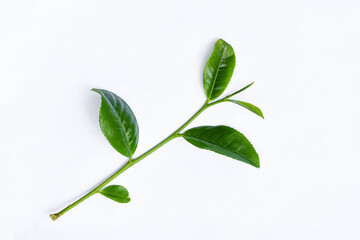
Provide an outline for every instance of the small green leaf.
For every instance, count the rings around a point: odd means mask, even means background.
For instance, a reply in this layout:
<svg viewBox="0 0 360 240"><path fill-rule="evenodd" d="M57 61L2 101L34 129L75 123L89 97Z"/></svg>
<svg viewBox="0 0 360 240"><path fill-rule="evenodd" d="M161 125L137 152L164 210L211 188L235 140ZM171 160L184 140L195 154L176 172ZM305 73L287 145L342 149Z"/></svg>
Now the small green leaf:
<svg viewBox="0 0 360 240"><path fill-rule="evenodd" d="M131 199L130 199L128 190L124 187L119 185L111 185L101 190L99 193L103 195L108 198L120 203L126 203L130 202Z"/></svg>
<svg viewBox="0 0 360 240"><path fill-rule="evenodd" d="M115 94L109 91L100 89L91 89L101 95L101 104L99 116L99 120L101 129L103 133L109 142L118 152L127 157L131 158L137 147L138 142L139 132L137 121L132 111L125 101Z"/></svg>
<svg viewBox="0 0 360 240"><path fill-rule="evenodd" d="M239 93L240 93L248 88L254 84L254 82L251 83L239 90L227 96L226 95L226 99L227 99Z"/></svg>
<svg viewBox="0 0 360 240"><path fill-rule="evenodd" d="M236 60L234 51L232 47L222 39L219 39L215 44L214 49L211 55L206 64L203 75L203 83L206 95L209 101L213 100L220 96L223 93L231 79L235 66Z"/></svg>
<svg viewBox="0 0 360 240"><path fill-rule="evenodd" d="M228 99L227 100L227 101L237 104L247 109L256 114L264 119L263 113L262 112L259 108L252 104L245 102L236 100Z"/></svg>
<svg viewBox="0 0 360 240"><path fill-rule="evenodd" d="M260 168L259 157L257 153L252 145L245 136L236 130L230 127L226 126L202 126L187 130L182 136L190 143L197 147L204 149L210 150L244 162L251 165Z"/></svg>

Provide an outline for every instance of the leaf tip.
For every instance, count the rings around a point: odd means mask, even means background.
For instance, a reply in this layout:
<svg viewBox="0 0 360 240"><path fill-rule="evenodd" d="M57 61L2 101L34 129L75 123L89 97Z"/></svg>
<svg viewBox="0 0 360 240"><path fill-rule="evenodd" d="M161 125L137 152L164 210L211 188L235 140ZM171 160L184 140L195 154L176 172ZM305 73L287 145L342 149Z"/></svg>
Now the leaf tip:
<svg viewBox="0 0 360 240"><path fill-rule="evenodd" d="M263 113L260 108L258 108L258 112L257 115L261 117L263 119L265 119Z"/></svg>
<svg viewBox="0 0 360 240"><path fill-rule="evenodd" d="M251 165L257 168L260 168L260 161L259 156L256 152L256 156L251 163L253 163Z"/></svg>
<svg viewBox="0 0 360 240"><path fill-rule="evenodd" d="M221 38L220 37L217 41L217 43L219 43L229 45L226 41Z"/></svg>

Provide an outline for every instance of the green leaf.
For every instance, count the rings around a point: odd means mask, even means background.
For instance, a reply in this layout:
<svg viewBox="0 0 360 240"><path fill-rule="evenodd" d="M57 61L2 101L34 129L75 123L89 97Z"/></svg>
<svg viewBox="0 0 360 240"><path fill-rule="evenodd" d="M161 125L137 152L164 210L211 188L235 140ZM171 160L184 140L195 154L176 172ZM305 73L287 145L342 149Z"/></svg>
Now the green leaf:
<svg viewBox="0 0 360 240"><path fill-rule="evenodd" d="M203 83L206 95L209 101L216 99L218 97L223 93L231 79L235 66L236 61L234 51L232 47L222 39L219 39L215 44L214 49L211 55L206 64L203 75Z"/></svg>
<svg viewBox="0 0 360 240"><path fill-rule="evenodd" d="M182 136L190 143L197 147L204 149L210 150L244 162L251 165L260 168L259 157L257 153L252 145L245 136L236 130L227 126L202 126L187 130Z"/></svg>
<svg viewBox="0 0 360 240"><path fill-rule="evenodd" d="M130 202L131 199L130 199L128 190L124 187L119 185L111 185L101 190L99 193L103 195L108 198L120 203L126 203Z"/></svg>
<svg viewBox="0 0 360 240"><path fill-rule="evenodd" d="M229 99L225 100L239 105L247 109L256 114L264 119L263 113L262 112L259 108L252 104L246 102L235 100Z"/></svg>
<svg viewBox="0 0 360 240"><path fill-rule="evenodd" d="M227 99L239 93L240 93L248 88L254 84L254 82L251 83L239 90L227 96L226 95L226 99Z"/></svg>
<svg viewBox="0 0 360 240"><path fill-rule="evenodd" d="M118 152L127 157L131 158L137 147L139 135L139 131L137 122L135 117L132 111L125 101L115 94L109 91L100 89L91 89L101 95L101 104L99 118L100 126L103 133L109 142Z"/></svg>

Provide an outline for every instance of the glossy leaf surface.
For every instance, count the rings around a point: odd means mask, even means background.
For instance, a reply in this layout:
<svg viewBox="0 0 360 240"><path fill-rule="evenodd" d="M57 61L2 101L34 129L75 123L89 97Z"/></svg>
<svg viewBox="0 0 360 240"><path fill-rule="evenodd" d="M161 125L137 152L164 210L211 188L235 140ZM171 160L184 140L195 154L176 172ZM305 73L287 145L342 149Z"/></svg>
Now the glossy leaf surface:
<svg viewBox="0 0 360 240"><path fill-rule="evenodd" d="M99 117L99 121L101 129L103 133L109 142L118 152L127 157L131 157L137 148L139 132L138 125L135 117L132 111L125 101L115 94L109 91L100 89L91 89L101 95L101 104Z"/></svg>
<svg viewBox="0 0 360 240"><path fill-rule="evenodd" d="M208 100L213 100L220 96L223 93L231 79L235 66L236 61L234 52L232 47L222 39L219 39L215 44L214 49L211 55L206 64L203 75L203 83L206 95Z"/></svg>
<svg viewBox="0 0 360 240"><path fill-rule="evenodd" d="M230 127L226 126L202 126L187 130L183 135L184 139L195 146L204 149L210 150L244 162L251 165L256 167L260 167L259 157L253 146L245 136L236 130Z"/></svg>
<svg viewBox="0 0 360 240"><path fill-rule="evenodd" d="M108 198L120 203L126 203L130 202L131 199L130 199L128 190L124 187L119 185L112 185L105 188L99 192L101 194Z"/></svg>
<svg viewBox="0 0 360 240"><path fill-rule="evenodd" d="M236 100L228 99L227 101L237 104L247 109L261 117L264 118L262 111L257 107L255 105L245 102Z"/></svg>

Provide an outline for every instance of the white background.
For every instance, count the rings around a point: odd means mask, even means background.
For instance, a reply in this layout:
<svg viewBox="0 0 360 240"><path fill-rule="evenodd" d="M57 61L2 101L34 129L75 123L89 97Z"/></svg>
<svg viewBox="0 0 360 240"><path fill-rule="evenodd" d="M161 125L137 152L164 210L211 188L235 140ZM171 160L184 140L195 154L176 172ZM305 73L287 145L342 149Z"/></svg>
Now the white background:
<svg viewBox="0 0 360 240"><path fill-rule="evenodd" d="M258 1L246 0L138 1L0 1L0 165L1 195L0 213L0 239L223 239L360 239L359 149L360 119L360 0ZM236 98L258 105L264 112L265 120L238 106L224 103L204 112L191 126L225 124L240 130L252 141L260 156L261 168L257 169L232 159L193 147L182 139L175 139L112 182L123 185L129 190L132 200L129 204L118 204L99 195L93 196L54 222L47 215L58 211L90 189L127 161L113 149L103 136L98 125L99 96L89 90L94 87L111 90L126 100L136 115L140 129L140 141L135 155L139 155L158 142L185 121L203 104L205 97L202 85L202 70L217 38L222 38L233 46L237 57L237 67L226 93L234 91L253 81L254 85Z"/></svg>

